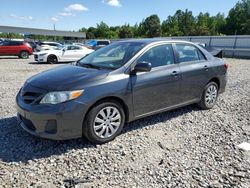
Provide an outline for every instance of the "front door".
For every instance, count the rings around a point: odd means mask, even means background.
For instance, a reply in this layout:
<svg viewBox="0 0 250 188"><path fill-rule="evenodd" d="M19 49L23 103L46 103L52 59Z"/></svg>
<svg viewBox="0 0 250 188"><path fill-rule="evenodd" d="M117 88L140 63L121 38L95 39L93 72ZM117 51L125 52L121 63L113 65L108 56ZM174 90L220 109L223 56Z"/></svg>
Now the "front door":
<svg viewBox="0 0 250 188"><path fill-rule="evenodd" d="M143 54L136 62L146 62L151 63L153 69L149 72L143 73L139 73L131 76L133 97L134 116L137 117L159 111L172 106L179 104L180 85L181 79L180 70L179 65L175 63L174 53L171 44L166 44L153 47Z"/></svg>

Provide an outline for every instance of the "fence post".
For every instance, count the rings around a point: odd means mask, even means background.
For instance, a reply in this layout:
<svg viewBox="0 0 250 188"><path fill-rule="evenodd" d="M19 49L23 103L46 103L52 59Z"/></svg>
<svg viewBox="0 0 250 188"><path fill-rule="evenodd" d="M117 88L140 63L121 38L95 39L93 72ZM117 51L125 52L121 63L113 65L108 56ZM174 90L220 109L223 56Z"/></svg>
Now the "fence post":
<svg viewBox="0 0 250 188"><path fill-rule="evenodd" d="M209 48L210 46L211 48L212 36L210 36L209 44Z"/></svg>
<svg viewBox="0 0 250 188"><path fill-rule="evenodd" d="M235 36L235 39L233 49L237 48L236 47L237 41L237 36ZM233 59L235 55L235 50L233 50Z"/></svg>

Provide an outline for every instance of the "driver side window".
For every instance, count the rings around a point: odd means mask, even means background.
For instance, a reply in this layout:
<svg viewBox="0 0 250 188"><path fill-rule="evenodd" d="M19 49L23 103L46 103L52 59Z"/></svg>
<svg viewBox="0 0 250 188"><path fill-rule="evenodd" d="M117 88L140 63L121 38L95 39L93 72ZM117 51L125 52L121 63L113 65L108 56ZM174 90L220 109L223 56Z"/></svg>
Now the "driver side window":
<svg viewBox="0 0 250 188"><path fill-rule="evenodd" d="M173 50L171 44L164 44L166 45L162 45L154 47L150 49L146 52L139 58L138 62L146 62L151 63L152 67L152 68L162 66L173 64L175 63Z"/></svg>

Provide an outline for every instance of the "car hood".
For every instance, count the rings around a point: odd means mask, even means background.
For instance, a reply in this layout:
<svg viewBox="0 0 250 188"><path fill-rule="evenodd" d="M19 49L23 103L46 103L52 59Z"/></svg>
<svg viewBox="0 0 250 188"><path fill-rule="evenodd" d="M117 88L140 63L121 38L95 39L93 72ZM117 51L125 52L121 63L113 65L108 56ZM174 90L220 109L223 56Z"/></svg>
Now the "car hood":
<svg viewBox="0 0 250 188"><path fill-rule="evenodd" d="M49 91L66 91L78 89L83 89L85 85L90 83L90 82L102 79L106 77L110 71L111 70L102 70L86 68L73 65L65 65L63 66L57 67L41 73L34 76L30 78L26 81L26 84L29 84L35 87Z"/></svg>

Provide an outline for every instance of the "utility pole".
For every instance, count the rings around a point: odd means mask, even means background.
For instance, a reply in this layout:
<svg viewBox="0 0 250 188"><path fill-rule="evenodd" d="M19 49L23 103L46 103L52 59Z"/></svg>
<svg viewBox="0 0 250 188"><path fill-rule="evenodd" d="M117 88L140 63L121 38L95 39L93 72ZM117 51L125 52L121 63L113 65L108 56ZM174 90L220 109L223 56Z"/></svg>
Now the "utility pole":
<svg viewBox="0 0 250 188"><path fill-rule="evenodd" d="M54 32L56 30L55 26L55 22L53 25ZM54 36L54 41L56 41L56 36Z"/></svg>

